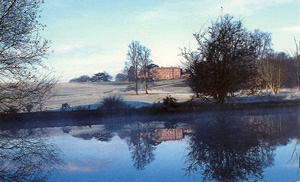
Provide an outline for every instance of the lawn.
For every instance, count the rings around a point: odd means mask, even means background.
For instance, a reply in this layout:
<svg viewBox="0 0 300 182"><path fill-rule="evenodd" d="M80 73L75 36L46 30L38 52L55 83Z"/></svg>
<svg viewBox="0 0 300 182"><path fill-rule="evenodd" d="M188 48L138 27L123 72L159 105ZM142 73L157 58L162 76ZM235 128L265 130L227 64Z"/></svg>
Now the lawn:
<svg viewBox="0 0 300 182"><path fill-rule="evenodd" d="M184 80L167 80L163 81L156 81L149 91L148 90L149 94L145 94L142 88L140 90L137 96L134 91L128 91L127 88L130 83L124 82L92 83L58 83L55 88L56 92L55 96L46 102L45 109L48 110L56 109L60 108L63 103L68 103L71 107L74 106L84 105L95 104L99 103L104 97L116 94L122 96L124 100L132 103L139 102L147 103L151 104L155 102L161 102L163 98L169 94L178 99L179 102L188 100L193 95L189 88L184 84Z"/></svg>

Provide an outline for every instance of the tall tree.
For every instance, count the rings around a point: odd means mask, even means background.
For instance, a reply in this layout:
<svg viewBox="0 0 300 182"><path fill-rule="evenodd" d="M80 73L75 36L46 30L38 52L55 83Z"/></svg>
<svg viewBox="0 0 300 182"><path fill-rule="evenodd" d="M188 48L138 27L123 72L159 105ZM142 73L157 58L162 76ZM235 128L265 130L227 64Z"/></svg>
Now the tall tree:
<svg viewBox="0 0 300 182"><path fill-rule="evenodd" d="M218 104L223 104L226 98L234 96L234 93L249 86L247 84L250 79L256 75L255 61L258 56L258 46L261 46L259 37L244 28L241 21L233 21L233 16L225 15L220 17L205 31L201 31L193 35L197 41L198 45L197 51L188 51L185 47L182 51L182 55L186 60L187 71L189 74L188 84L197 96L212 97Z"/></svg>
<svg viewBox="0 0 300 182"><path fill-rule="evenodd" d="M272 47L272 40L271 33L266 32L262 32L258 30L256 30L254 31L255 37L259 38L256 40L259 41L259 45L257 47L257 52L258 58L256 62L257 72L257 76L253 78L250 82L250 89L252 90L252 94L256 93L259 88L260 93L262 93L262 87L265 86L267 93L269 87L268 85L263 78L263 74L262 69L263 65L263 61L267 56L269 54L273 52Z"/></svg>
<svg viewBox="0 0 300 182"><path fill-rule="evenodd" d="M133 81L135 83L134 88L134 89L137 95L138 93L138 88L140 79L141 80L143 80L144 89L146 94L148 94L148 89L151 78L149 66L151 65L152 61L150 58L151 52L151 50L146 47L142 45L137 41L133 41L128 45L129 49L127 55L128 60L125 64L124 72L126 73L129 81Z"/></svg>
<svg viewBox="0 0 300 182"><path fill-rule="evenodd" d="M48 41L42 38L39 32L44 29L45 25L41 24L38 20L39 19L40 7L43 1L41 0L1 0L0 3L0 112L7 111L27 111L38 110L42 108L44 101L52 95L53 88L57 80L51 76L52 70L46 67L42 62L43 59L47 57L48 45Z"/></svg>
<svg viewBox="0 0 300 182"><path fill-rule="evenodd" d="M297 77L299 91L300 89L300 40L297 44L296 38L294 38L295 44L296 49L294 53L294 57L296 65L296 69Z"/></svg>
<svg viewBox="0 0 300 182"><path fill-rule="evenodd" d="M135 84L134 87L136 93L138 96L138 81L139 83L138 73L140 66L140 61L141 47L139 42L137 41L133 41L128 45L129 49L127 53L128 61L127 63L129 68L132 68L133 74L133 80Z"/></svg>
<svg viewBox="0 0 300 182"><path fill-rule="evenodd" d="M149 65L152 63L152 59L151 61L150 58L149 59L151 52L152 51L144 46L141 46L140 51L141 49L140 57L141 67L141 71L143 75L144 86L145 94L148 94L148 90L150 79L151 81Z"/></svg>

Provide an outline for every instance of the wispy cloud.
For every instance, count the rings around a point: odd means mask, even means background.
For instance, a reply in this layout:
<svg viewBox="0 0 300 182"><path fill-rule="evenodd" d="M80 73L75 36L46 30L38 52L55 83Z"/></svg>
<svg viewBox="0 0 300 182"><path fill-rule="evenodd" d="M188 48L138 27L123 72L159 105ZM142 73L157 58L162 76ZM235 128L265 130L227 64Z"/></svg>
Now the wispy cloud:
<svg viewBox="0 0 300 182"><path fill-rule="evenodd" d="M195 13L195 7L201 7L200 5L206 4L203 2L193 0L183 1L185 0L171 1L166 0L162 5L153 9L148 11L142 12L138 15L138 19L141 21L155 20L160 19L164 19L169 20L179 16L184 16L192 14L190 13Z"/></svg>
<svg viewBox="0 0 300 182"><path fill-rule="evenodd" d="M74 45L68 44L70 45L65 44L63 45L61 45L55 48L55 52L58 53L66 53L71 51L75 49L78 49L84 46L82 45Z"/></svg>
<svg viewBox="0 0 300 182"><path fill-rule="evenodd" d="M224 14L228 13L232 15L249 15L253 14L258 10L265 8L272 5L289 3L295 0L271 0L273 1L267 0L222 0L224 1L216 0L205 0L201 1L197 0L180 0L176 1L167 1L161 6L149 11L143 12L139 14L139 20L144 21L151 20L159 18L170 19L176 16L187 16L210 17L217 16L221 14L221 6ZM179 13L183 11L185 13Z"/></svg>
<svg viewBox="0 0 300 182"><path fill-rule="evenodd" d="M300 26L292 26L290 27L286 27L279 29L282 31L292 33L300 33Z"/></svg>
<svg viewBox="0 0 300 182"><path fill-rule="evenodd" d="M209 26L211 21L215 21L217 17L223 13L232 15L236 18L246 19L245 25L249 28L256 28L271 32L273 36L274 45L279 45L281 49L285 47L291 47L288 42L284 42L288 36L293 37L298 35L300 30L295 21L285 21L289 17L294 18L299 16L295 6L299 5L299 0L197 0L161 0L149 3L138 3L145 6L133 6L126 1L114 2L100 3L83 3L87 5L82 8L82 2L78 0L66 0L62 2L59 0L55 0L45 7L45 16L49 22L47 23L48 29L53 31L46 32L52 42L51 48L55 52L50 55L47 61L54 65L59 72L63 72L63 80L67 81L72 78L85 74L91 75L97 72L106 71L113 75L122 70L126 57L127 47L131 40L137 40L152 50L152 54L151 58L157 64L161 66L170 66L179 64L183 58L177 55L181 52L177 47L182 47L187 44L193 50L197 45L192 35L204 25ZM273 15L276 15L276 23L272 22ZM123 9L118 9L119 5ZM68 11L63 11L64 7ZM223 6L223 12L220 11ZM280 16L281 13L286 16ZM293 47L293 39L291 43Z"/></svg>
<svg viewBox="0 0 300 182"><path fill-rule="evenodd" d="M143 12L138 15L139 20L142 21L152 20L153 19L158 18L162 15L160 11L152 10L154 11L149 11Z"/></svg>
<svg viewBox="0 0 300 182"><path fill-rule="evenodd" d="M91 44L85 43L75 43L71 44L66 44L60 45L56 47L53 47L55 53L62 54L77 52L82 52L86 51L93 52L99 52L103 49L98 45Z"/></svg>
<svg viewBox="0 0 300 182"><path fill-rule="evenodd" d="M267 0L226 0L221 2L219 1L213 0L215 1L214 5L214 7L211 7L210 10L210 12L214 10L212 8L219 7L223 7L224 13L228 13L234 15L243 15L243 16L247 15L251 15L255 13L256 11L273 5L280 4L284 4L292 2L294 0L271 0L273 1Z"/></svg>
<svg viewBox="0 0 300 182"><path fill-rule="evenodd" d="M114 76L116 74L122 70L124 64L124 60L126 60L126 55L118 52L113 51L109 51L105 53L98 52L94 51L90 53L86 53L89 52L81 50L77 52L73 50L73 51L64 54L64 56L54 54L50 59L56 68L56 71L63 75L62 81L68 81L73 78L82 75L87 75L91 76L96 73L105 71ZM74 54L71 52L75 52Z"/></svg>

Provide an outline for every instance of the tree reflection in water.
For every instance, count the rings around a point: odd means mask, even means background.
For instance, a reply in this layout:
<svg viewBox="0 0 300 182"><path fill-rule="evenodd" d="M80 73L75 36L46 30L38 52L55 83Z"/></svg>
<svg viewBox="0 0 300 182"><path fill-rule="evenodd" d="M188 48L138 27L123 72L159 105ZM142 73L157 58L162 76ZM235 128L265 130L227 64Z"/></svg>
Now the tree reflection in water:
<svg viewBox="0 0 300 182"><path fill-rule="evenodd" d="M296 140L293 152L292 153L291 157L289 161L289 162L293 164L293 163L297 162L298 164L298 168L297 175L299 174L300 164L300 152L299 148L300 144L300 140L298 139L296 139Z"/></svg>
<svg viewBox="0 0 300 182"><path fill-rule="evenodd" d="M263 169L274 164L274 152L275 148L266 141L263 140L264 137L269 138L264 135L270 135L260 131L254 131L255 127L251 127L251 122L243 122L233 118L231 119L217 119L204 124L198 124L195 128L194 132L190 140L190 147L188 148L186 173L189 175L194 172L200 172L203 176L203 181L209 180L226 181L232 181L249 180L249 178L259 179L263 179ZM228 118L228 116L224 116L223 118Z"/></svg>
<svg viewBox="0 0 300 182"><path fill-rule="evenodd" d="M142 170L149 164L153 161L155 160L154 151L156 148L155 146L159 144L159 143L155 141L156 136L154 131L152 130L144 129L140 129L139 124L138 122L138 125L137 130L131 131L130 130L129 136L126 140L129 147L129 152L130 150L132 160L134 164L132 165L138 170Z"/></svg>
<svg viewBox="0 0 300 182"><path fill-rule="evenodd" d="M35 132L27 130L23 130L18 132L8 131L0 131L0 181L46 181L49 175L56 165L63 165L62 159L60 157L60 150L56 146L45 139L45 138L34 136L34 138L30 135Z"/></svg>
<svg viewBox="0 0 300 182"><path fill-rule="evenodd" d="M300 167L300 140L298 136L297 139L295 141L294 149L293 149L290 160L289 159L289 163L293 164L295 163L299 164L298 165L297 175L299 175Z"/></svg>

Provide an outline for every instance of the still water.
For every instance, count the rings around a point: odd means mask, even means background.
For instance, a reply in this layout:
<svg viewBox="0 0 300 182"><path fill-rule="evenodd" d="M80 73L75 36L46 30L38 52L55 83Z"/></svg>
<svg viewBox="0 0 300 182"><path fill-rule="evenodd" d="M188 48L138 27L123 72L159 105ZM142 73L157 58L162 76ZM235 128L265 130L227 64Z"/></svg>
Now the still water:
<svg viewBox="0 0 300 182"><path fill-rule="evenodd" d="M142 117L112 118L93 120L92 124L72 124L62 121L51 121L51 127L31 124L12 125L16 127L0 125L0 181L134 181L247 181L295 181L300 180L299 166L300 146L300 135L299 108L287 109L234 112L192 113Z"/></svg>

